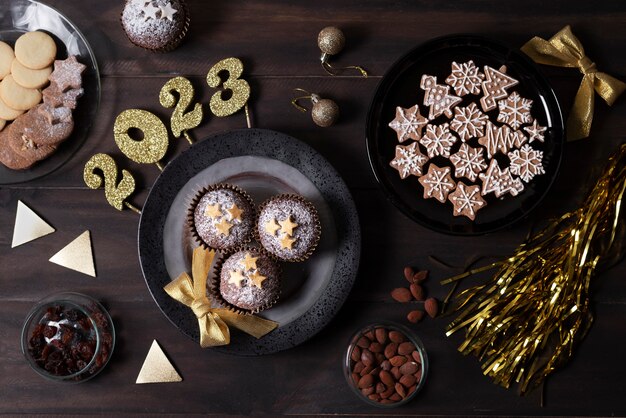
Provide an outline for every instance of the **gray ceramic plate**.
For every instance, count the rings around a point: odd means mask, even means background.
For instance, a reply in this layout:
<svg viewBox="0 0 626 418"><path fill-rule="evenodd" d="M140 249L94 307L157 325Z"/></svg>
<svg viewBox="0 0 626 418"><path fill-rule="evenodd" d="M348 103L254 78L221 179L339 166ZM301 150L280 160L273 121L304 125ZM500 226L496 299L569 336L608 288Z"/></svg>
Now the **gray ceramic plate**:
<svg viewBox="0 0 626 418"><path fill-rule="evenodd" d="M260 315L278 322L280 327L259 340L234 330L230 345L216 349L226 352L244 355L268 354L296 346L311 337L325 326L341 307L351 288L357 273L360 253L360 231L356 209L346 185L329 163L309 146L289 136L273 131L254 129L247 129L218 134L196 144L169 164L155 183L143 208L139 229L139 253L143 274L154 299L167 318L187 336L198 341L198 323L190 309L171 299L163 290L164 286L184 271L190 272L191 253L196 245L186 226L186 213L189 203L199 189L209 184L227 182L244 188L258 204L271 195L282 193L298 193L311 200L319 211L322 228L322 238L314 255L306 262L285 264L281 298L275 306Z"/></svg>

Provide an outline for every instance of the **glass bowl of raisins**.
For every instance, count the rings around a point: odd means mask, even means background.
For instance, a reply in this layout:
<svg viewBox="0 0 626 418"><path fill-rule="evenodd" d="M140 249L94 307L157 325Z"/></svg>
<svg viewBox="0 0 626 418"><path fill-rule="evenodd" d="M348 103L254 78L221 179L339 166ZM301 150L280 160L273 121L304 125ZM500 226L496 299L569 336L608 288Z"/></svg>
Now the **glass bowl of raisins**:
<svg viewBox="0 0 626 418"><path fill-rule="evenodd" d="M407 403L414 398L424 386L428 369L428 358L422 342L413 331L402 325L389 321L380 321L364 327L353 335L344 356L343 363L344 374L348 384L356 395L368 404L384 408L396 407Z"/></svg>
<svg viewBox="0 0 626 418"><path fill-rule="evenodd" d="M29 313L22 328L21 343L22 351L31 368L40 375L52 381L78 383L90 379L99 373L107 364L112 354L115 343L115 330L111 317L103 306L97 301L89 296L77 293L64 292L52 295L42 299Z"/></svg>

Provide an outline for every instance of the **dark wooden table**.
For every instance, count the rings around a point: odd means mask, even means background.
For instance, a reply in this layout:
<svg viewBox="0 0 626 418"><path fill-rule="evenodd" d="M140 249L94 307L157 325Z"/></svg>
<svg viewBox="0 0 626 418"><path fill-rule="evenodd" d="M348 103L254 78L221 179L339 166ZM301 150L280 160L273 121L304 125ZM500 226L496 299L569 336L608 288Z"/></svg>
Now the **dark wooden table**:
<svg viewBox="0 0 626 418"><path fill-rule="evenodd" d="M476 358L461 356L456 350L460 338L446 338L443 331L448 319L427 320L414 327L428 349L431 369L426 387L412 403L399 409L385 411L367 406L351 393L342 376L341 359L348 337L364 322L380 319L403 321L408 308L389 299L389 290L404 283L401 271L406 264L432 270L428 293L443 299L447 290L436 281L454 273L428 261L431 254L456 266L477 255L508 255L521 241L534 221L547 219L577 206L608 158L626 136L626 97L610 108L598 99L591 138L568 145L562 170L549 196L530 218L505 231L471 239L437 234L410 221L385 200L371 173L365 149L364 131L366 112L375 87L388 67L409 48L434 37L455 32L474 32L492 36L517 47L536 34L547 38L569 23L601 70L626 80L626 4L615 1L471 1L443 2L327 1L191 1L192 23L188 38L180 48L168 54L152 54L133 46L125 37L118 21L123 1L55 0L51 2L83 30L96 53L102 75L102 102L87 142L70 162L52 175L30 183L0 188L0 413L28 413L117 414L122 413L315 415L462 415L471 414L568 415L626 415L626 364L623 353L626 311L626 264L621 264L595 279L593 297L594 325L570 364L547 381L545 407L540 406L541 390L524 397L494 385L482 375ZM89 190L82 181L83 166L92 153L103 152L120 158L111 130L115 116L126 108L144 108L163 116L170 114L158 105L157 93L165 81L175 75L189 76L206 104L211 94L203 78L216 61L232 55L242 58L253 92L251 107L255 126L283 131L310 144L335 166L349 186L359 210L363 235L361 270L348 301L328 327L306 343L285 352L257 358L240 358L201 349L168 322L151 298L141 274L136 247L138 216L131 211L117 212L107 204L102 191ZM47 382L30 370L19 349L19 335L25 315L37 300L50 293L65 290L80 291L101 299L109 308L118 329L118 343L108 368L94 381L73 387ZM350 76L330 77L321 70L316 39L319 29L332 24L343 28L348 39L346 49L333 63L364 65L372 75L367 79ZM91 230L98 276L94 279L47 262L48 258L85 229ZM290 106L293 87L312 90L335 99L341 107L341 122L324 130ZM183 383L139 385L133 384L153 339L157 339L183 376ZM54 234L14 249L10 248L17 199L30 205L58 230ZM556 90L566 115L581 78L577 70L543 68ZM227 118L208 117L194 133L198 139L217 131L245 127L245 117L240 113ZM138 179L140 191L131 201L141 206L159 170L126 162ZM181 139L168 155L169 160L188 146Z"/></svg>

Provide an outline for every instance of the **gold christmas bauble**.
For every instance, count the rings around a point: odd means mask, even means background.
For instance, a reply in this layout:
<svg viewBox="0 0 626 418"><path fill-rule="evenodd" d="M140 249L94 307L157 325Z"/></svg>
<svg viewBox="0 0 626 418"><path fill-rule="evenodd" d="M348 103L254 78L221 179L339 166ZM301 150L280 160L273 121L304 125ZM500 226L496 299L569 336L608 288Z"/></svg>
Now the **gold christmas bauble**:
<svg viewBox="0 0 626 418"><path fill-rule="evenodd" d="M321 127L328 127L334 124L337 120L339 116L339 108L337 104L332 100L328 99L319 99L314 102L311 113L314 123Z"/></svg>
<svg viewBox="0 0 626 418"><path fill-rule="evenodd" d="M339 53L343 48L345 44L345 37L343 33L339 28L330 26L321 30L318 36L318 45L321 51L326 54L331 55L335 55Z"/></svg>

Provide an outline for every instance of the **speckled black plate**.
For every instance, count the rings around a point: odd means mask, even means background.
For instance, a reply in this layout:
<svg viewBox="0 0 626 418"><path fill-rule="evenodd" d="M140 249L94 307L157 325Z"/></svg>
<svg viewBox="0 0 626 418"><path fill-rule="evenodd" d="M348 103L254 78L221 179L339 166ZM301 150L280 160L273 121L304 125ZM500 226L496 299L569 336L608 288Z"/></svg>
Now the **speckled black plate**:
<svg viewBox="0 0 626 418"><path fill-rule="evenodd" d="M413 220L436 231L459 235L477 235L492 232L511 225L527 216L547 194L558 172L564 148L564 126L559 103L551 86L532 60L518 50L491 39L474 35L451 35L428 41L409 52L395 63L383 77L372 100L367 121L367 146L371 167L379 184L393 204ZM495 68L506 65L508 74L520 82L508 91L517 91L521 96L533 100L532 116L543 126L547 127L544 143L534 142L543 153L543 162L545 174L537 176L525 185L525 190L517 196L497 199L491 194L486 197L488 205L478 212L474 222L463 216L453 216L453 208L449 202L442 204L435 199L424 199L422 186L414 175L402 180L395 169L388 165L394 156L398 142L396 134L388 125L394 118L396 106L407 108L418 103L423 111L423 90L419 88L421 76L427 74L436 76L440 84L450 74L452 61L463 63L472 59L477 66L489 65ZM477 100L478 96L464 96L460 106L466 106L469 100ZM436 157L436 164L447 164L442 157ZM491 120L495 122L494 110L487 113ZM460 145L460 141L452 147L452 153L456 152ZM424 167L427 171L430 162ZM443 117L434 120L439 122Z"/></svg>
<svg viewBox="0 0 626 418"><path fill-rule="evenodd" d="M188 337L199 342L198 323L191 310L172 299L162 289L185 268L180 260L184 258L189 263L190 251L188 243L189 238L183 230L184 214L195 189L201 188L203 182L212 175L246 187L251 183L253 197L263 198L269 190L280 192L294 184L292 179L276 177L277 172L291 173L290 177L301 177L300 184L309 183L307 195L319 200L316 205L327 229L322 231L322 240L316 254L305 263L291 263L287 265L287 276L304 278L305 284L288 284L278 304L262 314L269 318L290 318L275 330L258 340L234 329L231 335L231 345L213 349L240 355L254 355L267 354L287 349L302 343L322 329L332 319L346 299L356 277L360 255L360 230L356 208L346 185L331 165L320 155L307 145L282 133L258 129L246 129L216 134L196 144L168 164L153 186L142 211L138 236L139 256L145 281L156 303L168 319ZM307 285L316 281L322 285L313 291ZM316 263L325 263L326 267L318 270ZM291 303L299 298L307 303ZM326 274L322 280L313 276ZM333 263L328 263L330 254Z"/></svg>

